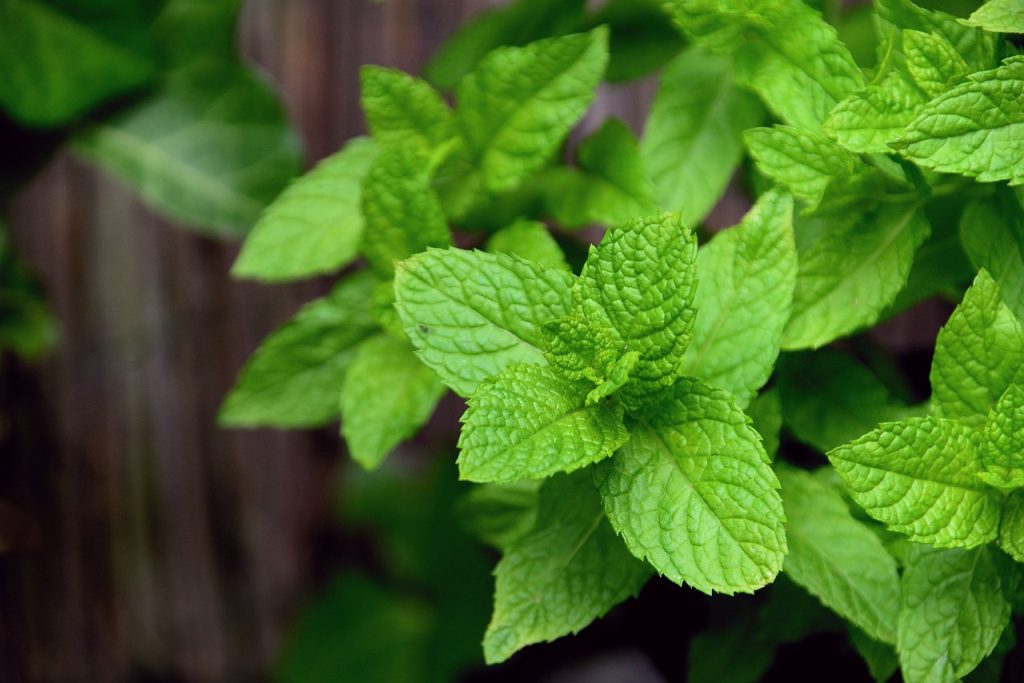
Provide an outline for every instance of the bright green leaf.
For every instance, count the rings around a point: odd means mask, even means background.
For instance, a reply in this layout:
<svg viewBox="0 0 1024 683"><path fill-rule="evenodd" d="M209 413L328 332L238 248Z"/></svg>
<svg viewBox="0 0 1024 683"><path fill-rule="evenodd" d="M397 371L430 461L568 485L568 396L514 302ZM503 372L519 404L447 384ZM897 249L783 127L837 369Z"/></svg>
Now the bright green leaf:
<svg viewBox="0 0 1024 683"><path fill-rule="evenodd" d="M979 478L992 486L1004 491L1009 491L1024 488L1024 389L1014 384L1009 386L997 402L990 413L984 428L984 445L981 453L984 470L979 474Z"/></svg>
<svg viewBox="0 0 1024 683"><path fill-rule="evenodd" d="M569 270L569 266L561 248L543 223L526 219L522 219L494 233L487 241L486 250L495 253L511 254L546 267Z"/></svg>
<svg viewBox="0 0 1024 683"><path fill-rule="evenodd" d="M1004 505L1003 517L1001 521L998 543L1000 547L1018 562L1024 563L1024 491L1017 491L1006 498Z"/></svg>
<svg viewBox="0 0 1024 683"><path fill-rule="evenodd" d="M361 104L374 139L384 146L407 144L416 144L421 152L429 153L450 139L454 133L454 116L438 92L425 82L399 70L373 66L364 66L360 72L362 93Z"/></svg>
<svg viewBox="0 0 1024 683"><path fill-rule="evenodd" d="M303 278L333 272L348 264L356 257L362 239L364 222L361 207L362 180L377 154L377 147L369 138L354 138L339 152L325 159L305 175L293 181L264 212L248 237L232 269L232 276L274 282Z"/></svg>
<svg viewBox="0 0 1024 683"><path fill-rule="evenodd" d="M561 317L568 312L573 275L562 270L549 269L513 256L451 249L427 251L401 263L395 278L396 304L406 332L424 363L433 369L449 387L462 396L470 396L481 381L517 363L545 364L543 324Z"/></svg>
<svg viewBox="0 0 1024 683"><path fill-rule="evenodd" d="M783 511L776 478L756 432L728 393L691 378L683 378L658 398L659 409L645 419L631 422L631 437L615 456L595 467L595 477L610 521L636 556L645 559L674 583L685 583L705 593L751 592L771 582L779 572L786 550Z"/></svg>
<svg viewBox="0 0 1024 683"><path fill-rule="evenodd" d="M902 34L902 41L907 71L921 89L931 98L937 97L948 90L956 82L971 72L971 68L950 42L939 34L905 30Z"/></svg>
<svg viewBox="0 0 1024 683"><path fill-rule="evenodd" d="M622 601L637 594L650 574L649 568L632 556L606 520L590 477L584 474L556 477L546 482L540 491L540 502L535 527L507 548L495 571L496 580L494 613L484 639L485 658L490 663L501 662L526 645L552 640L579 631Z"/></svg>
<svg viewBox="0 0 1024 683"><path fill-rule="evenodd" d="M963 24L953 15L920 7L911 0L875 0L875 18L880 36L880 43L884 45L903 29L907 29L924 33L940 36L953 46L974 71L990 68L995 65L997 42L992 35Z"/></svg>
<svg viewBox="0 0 1024 683"><path fill-rule="evenodd" d="M461 479L479 482L512 482L517 480L542 478L561 471L572 471L608 457L630 437L622 421L622 407L617 401L603 401L593 406L585 400L590 387L583 383L564 379L548 368L536 365L513 365L498 375L481 383L470 398L459 441L459 464Z"/></svg>
<svg viewBox="0 0 1024 683"><path fill-rule="evenodd" d="M829 458L843 479L853 499L873 517L886 524L890 530L907 535L913 541L941 547L973 547L995 539L1000 519L1001 498L996 492L979 481L977 475L982 469L978 440L971 429L954 420L924 417L888 423L852 442L829 452Z"/></svg>
<svg viewBox="0 0 1024 683"><path fill-rule="evenodd" d="M1016 34L1024 33L1024 0L989 0L972 14L966 23L993 32Z"/></svg>

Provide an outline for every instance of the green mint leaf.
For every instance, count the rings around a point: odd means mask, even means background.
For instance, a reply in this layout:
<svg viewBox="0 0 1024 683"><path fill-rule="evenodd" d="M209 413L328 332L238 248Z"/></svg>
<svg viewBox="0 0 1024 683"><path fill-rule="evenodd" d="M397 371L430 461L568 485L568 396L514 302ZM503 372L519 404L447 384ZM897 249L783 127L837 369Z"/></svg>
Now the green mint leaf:
<svg viewBox="0 0 1024 683"><path fill-rule="evenodd" d="M1024 104L1018 94L1024 87L1024 61L1007 61L997 69L973 74L966 82L954 87L927 104L915 121L911 123L904 135L891 143L902 155L920 165L938 172L965 175L983 182L1009 180L1013 184L1024 183Z"/></svg>
<svg viewBox="0 0 1024 683"><path fill-rule="evenodd" d="M790 311L797 274L797 257L793 234L793 200L785 194L770 192L761 197L741 225L719 233L699 251L697 263L698 283L694 304L697 310L692 342L687 350L685 366L689 374L695 375L731 392L741 406L746 405L771 374Z"/></svg>
<svg viewBox="0 0 1024 683"><path fill-rule="evenodd" d="M1006 498L1004 504L1003 517L1001 522L998 542L1000 547L1015 560L1020 563L1024 563L1024 491L1016 491Z"/></svg>
<svg viewBox="0 0 1024 683"><path fill-rule="evenodd" d="M743 156L743 131L762 123L766 114L756 98L738 88L733 82L731 62L726 58L709 54L697 48L689 48L661 72L658 91L651 108L640 147L640 153L654 183L659 204L665 211L681 211L685 222L692 226L701 222L723 194Z"/></svg>
<svg viewBox="0 0 1024 683"><path fill-rule="evenodd" d="M953 15L920 7L911 0L875 0L875 21L881 38L880 45L885 45L904 29L940 36L953 46L974 70L991 68L995 63L998 43L992 35L963 24Z"/></svg>
<svg viewBox="0 0 1024 683"><path fill-rule="evenodd" d="M863 175L870 170L858 157L818 132L787 126L775 126L771 128L756 128L746 132L745 139L750 152L761 171L791 192L795 196L806 201L811 211L819 205L832 184L849 185L857 175Z"/></svg>
<svg viewBox="0 0 1024 683"><path fill-rule="evenodd" d="M773 112L787 124L813 129L818 127L837 103L863 87L863 76L846 47L819 13L798 0L671 0L678 24L699 44L715 51L734 51L736 81L755 90Z"/></svg>
<svg viewBox="0 0 1024 683"><path fill-rule="evenodd" d="M376 281L366 273L360 273L344 280L326 297L314 301L302 308L294 318L269 336L251 357L242 371L236 384L222 406L218 419L222 425L237 427L271 426L281 428L298 428L324 425L338 415L340 394L344 378L359 345L377 329L369 308Z"/></svg>
<svg viewBox="0 0 1024 683"><path fill-rule="evenodd" d="M610 230L603 239L599 247L593 248L580 276L571 291L574 309L601 328L607 329L626 352L637 351L640 358L624 391L624 400L639 401L649 393L669 384L678 376L684 353L691 339L695 315L693 300L696 287L696 239L677 213L660 215L636 220Z"/></svg>
<svg viewBox="0 0 1024 683"><path fill-rule="evenodd" d="M346 373L341 394L341 430L354 460L367 469L375 469L397 444L413 435L428 419L444 392L444 387L433 372L419 361L408 341L382 334L361 343Z"/></svg>
<svg viewBox="0 0 1024 683"><path fill-rule="evenodd" d="M757 434L730 394L692 378L682 378L658 398L658 411L632 424L630 439L612 458L595 466L595 477L609 519L635 555L648 561L661 573L678 584L685 583L705 593L751 592L771 582L781 569L786 543L778 484Z"/></svg>
<svg viewBox="0 0 1024 683"><path fill-rule="evenodd" d="M745 409L745 411L752 421L752 425L761 437L767 455L770 460L774 460L777 454L780 442L780 436L783 422L781 401L779 391L773 388L765 391L753 399Z"/></svg>
<svg viewBox="0 0 1024 683"><path fill-rule="evenodd" d="M1014 384L1009 386L992 409L984 428L984 446L981 453L984 470L979 473L979 478L994 487L1007 492L1024 488L1024 389Z"/></svg>
<svg viewBox="0 0 1024 683"><path fill-rule="evenodd" d="M501 47L489 54L461 83L458 90L457 123L470 153L481 170L483 184L486 189L497 192L511 189L548 161L571 128L591 103L607 62L607 28L600 27L588 33L541 40L522 47Z"/></svg>
<svg viewBox="0 0 1024 683"><path fill-rule="evenodd" d="M974 427L982 427L990 410L1011 383L1024 379L1024 332L1019 321L1002 300L999 288L986 271L982 270L938 336L931 370L932 402L934 414L941 417L954 418Z"/></svg>
<svg viewBox="0 0 1024 683"><path fill-rule="evenodd" d="M535 525L538 509L538 491L544 480L525 480L509 484L486 484L474 486L458 501L456 510L459 522L469 533L481 541L501 551L530 531Z"/></svg>
<svg viewBox="0 0 1024 683"><path fill-rule="evenodd" d="M436 86L445 89L453 88L491 51L502 46L520 46L544 38L561 35L577 30L585 21L585 0L561 0L555 3L548 0L517 0L509 4L484 11L465 24L437 50L425 66L424 72L428 80Z"/></svg>
<svg viewBox="0 0 1024 683"><path fill-rule="evenodd" d="M9 28L0 47L0 61L4 66L4 77L0 83L0 106L18 121L31 126L53 126L65 123L117 95L145 84L155 75L155 56L146 36L146 15L136 3L90 8L84 3L54 3L37 0L9 0L0 5L0 24Z"/></svg>
<svg viewBox="0 0 1024 683"><path fill-rule="evenodd" d="M833 349L824 349L811 353L784 354L779 358L777 384L780 393L784 423L792 435L798 440L824 453L838 446L849 442L873 429L880 423L900 420L917 413L918 409L910 408L890 395L889 391L869 369L844 353Z"/></svg>
<svg viewBox="0 0 1024 683"><path fill-rule="evenodd" d="M511 254L546 267L569 271L569 266L561 248L543 223L531 220L521 219L499 230L489 238L486 244L486 250L490 252Z"/></svg>
<svg viewBox="0 0 1024 683"><path fill-rule="evenodd" d="M305 175L293 181L264 212L247 238L231 272L234 277L279 282L309 277L333 272L348 264L357 256L363 233L363 217L361 209L362 181L377 154L377 146L369 138L355 138L337 153L325 159Z"/></svg>
<svg viewBox="0 0 1024 683"><path fill-rule="evenodd" d="M368 126L375 140L383 146L407 144L417 145L420 152L429 153L439 147L453 136L455 131L453 113L437 91L427 83L399 70L373 66L363 66L360 72L360 78L362 93L361 102Z"/></svg>
<svg viewBox="0 0 1024 683"><path fill-rule="evenodd" d="M394 271L394 263L421 252L428 247L441 247L450 243L451 238L446 218L439 199L431 188L429 163L425 155L408 146L400 145L381 148L366 174L361 198L365 224L362 246L363 254L371 266L382 276L389 277Z"/></svg>
<svg viewBox="0 0 1024 683"><path fill-rule="evenodd" d="M989 0L974 12L965 23L993 32L1015 34L1024 33L1024 0Z"/></svg>
<svg viewBox="0 0 1024 683"><path fill-rule="evenodd" d="M804 471L784 467L776 471L782 486L782 497L786 518L786 533L789 549L782 570L795 582L817 597L828 607L875 639L887 643L895 643L900 591L897 565L875 533L853 517L839 492Z"/></svg>
<svg viewBox="0 0 1024 683"><path fill-rule="evenodd" d="M496 579L494 613L484 638L484 653L487 663L502 662L518 650L530 644L549 641L579 631L622 601L637 594L650 575L650 570L630 554L606 520L590 477L582 473L549 479L541 488L539 508L533 529L512 543L505 551L495 571Z"/></svg>
<svg viewBox="0 0 1024 683"><path fill-rule="evenodd" d="M622 421L623 411L618 401L603 401L593 406L586 402L589 385L562 378L551 369L537 365L513 365L498 375L482 382L469 400L459 441L459 465L461 479L478 482L512 482L517 480L542 478L561 471L572 471L608 457L630 437Z"/></svg>
<svg viewBox="0 0 1024 683"><path fill-rule="evenodd" d="M574 313L544 325L544 329L547 337L546 354L551 363L563 374L570 379L579 380L586 379L598 384L604 382L608 371L615 365L618 358L626 353L625 345L614 336L612 332L578 313Z"/></svg>
<svg viewBox="0 0 1024 683"><path fill-rule="evenodd" d="M263 80L245 67L204 62L173 72L156 92L134 105L83 129L75 138L77 150L136 190L145 201L170 217L207 232L229 235L245 234L257 220L262 210L300 170L300 145L277 98Z"/></svg>
<svg viewBox="0 0 1024 683"><path fill-rule="evenodd" d="M617 119L608 119L600 129L581 143L578 152L579 168L555 167L544 174L545 202L550 215L561 225L571 228L594 223L616 225L657 211L653 187L638 151L636 142L626 125Z"/></svg>
<svg viewBox="0 0 1024 683"><path fill-rule="evenodd" d="M854 648L868 666L869 672L876 683L887 683L899 668L899 662L897 654L893 646L871 638L858 628L850 625L849 630L850 641Z"/></svg>
<svg viewBox="0 0 1024 683"><path fill-rule="evenodd" d="M1004 298L1006 304L1019 320L1024 320L1024 210L1018 197L1012 192L1005 190L999 192L996 197L976 200L969 204L962 215L960 223L960 241L976 270L985 269L992 276Z"/></svg>
<svg viewBox="0 0 1024 683"><path fill-rule="evenodd" d="M900 613L897 649L904 679L908 683L953 683L969 673L993 651L1010 618L1010 607L1003 596L1000 575L990 551L984 547L971 550L946 550L915 546L901 581L903 597Z"/></svg>
<svg viewBox="0 0 1024 683"><path fill-rule="evenodd" d="M797 236L799 267L791 317L784 333L782 348L788 350L819 347L876 322L906 283L916 251L929 235L930 225L916 204L885 204L833 226L831 231L802 248Z"/></svg>
<svg viewBox="0 0 1024 683"><path fill-rule="evenodd" d="M977 476L982 470L979 440L970 428L957 421L932 417L921 417L881 425L874 431L827 454L853 498L872 517L886 524L890 530L907 535L913 541L941 547L972 547L994 540L997 534L1001 510L1001 496L980 481Z"/></svg>
<svg viewBox="0 0 1024 683"><path fill-rule="evenodd" d="M901 33L907 71L921 89L931 98L937 97L948 90L955 83L971 72L971 67L951 43L939 34L908 30Z"/></svg>
<svg viewBox="0 0 1024 683"><path fill-rule="evenodd" d="M407 334L422 361L436 372L445 384L462 396L470 396L480 382L517 363L546 364L543 324L568 314L573 276L562 270L545 268L514 256L450 249L428 251L401 263L395 277L396 305Z"/></svg>

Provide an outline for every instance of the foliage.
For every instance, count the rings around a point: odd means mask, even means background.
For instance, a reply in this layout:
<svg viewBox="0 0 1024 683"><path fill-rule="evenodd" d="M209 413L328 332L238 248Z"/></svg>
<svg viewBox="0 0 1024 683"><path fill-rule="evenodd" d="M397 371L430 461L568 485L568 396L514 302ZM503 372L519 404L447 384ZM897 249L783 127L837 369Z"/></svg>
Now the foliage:
<svg viewBox="0 0 1024 683"><path fill-rule="evenodd" d="M819 631L842 632L880 682L899 668L908 683L948 683L970 675L996 677L1011 643L1024 555L1024 302L1024 207L1024 61L1004 33L1020 30L1020 2L996 0L961 18L902 0L882 0L850 13L797 0L674 0L665 4L613 2L594 12L582 2L519 1L480 16L448 42L426 68L427 80L374 66L361 72L368 131L294 183L264 212L234 269L237 276L275 282L346 270L332 294L309 305L254 354L224 406L221 420L230 425L296 427L340 422L354 459L371 469L426 422L446 387L467 400L458 446L459 478L479 485L458 510L467 525L500 549L492 621L482 636L486 661L501 662L525 646L577 632L638 591L653 574L707 594L765 592L693 641L692 680L757 680L780 645ZM897 313L935 295L961 301L936 339L929 402L910 405L912 371L878 349L867 332ZM617 120L579 124L602 83L660 70L660 84L641 140ZM733 177L754 199L743 221L712 235L703 223ZM595 224L608 229L597 246L575 230ZM414 637L424 626L395 624L396 638ZM753 653L730 669L731 653L745 643Z"/></svg>

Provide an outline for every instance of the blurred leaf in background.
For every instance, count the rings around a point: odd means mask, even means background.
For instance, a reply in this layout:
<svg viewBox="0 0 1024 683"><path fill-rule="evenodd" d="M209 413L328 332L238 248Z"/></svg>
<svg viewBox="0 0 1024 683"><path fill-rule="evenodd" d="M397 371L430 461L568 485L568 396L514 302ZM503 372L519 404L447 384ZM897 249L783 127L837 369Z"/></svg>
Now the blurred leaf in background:
<svg viewBox="0 0 1024 683"><path fill-rule="evenodd" d="M9 245L5 226L0 221L0 352L11 350L24 357L35 357L46 351L56 340L56 325L44 301L41 289L25 268L16 258Z"/></svg>

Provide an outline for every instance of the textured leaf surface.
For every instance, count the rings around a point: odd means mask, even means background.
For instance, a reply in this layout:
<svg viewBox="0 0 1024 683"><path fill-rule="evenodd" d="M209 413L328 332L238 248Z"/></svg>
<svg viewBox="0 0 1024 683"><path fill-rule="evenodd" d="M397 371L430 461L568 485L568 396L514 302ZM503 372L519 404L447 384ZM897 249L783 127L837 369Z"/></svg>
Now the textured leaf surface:
<svg viewBox="0 0 1024 683"><path fill-rule="evenodd" d="M289 322L269 336L251 357L242 371L237 383L225 401L218 418L221 424L229 426L271 426L285 428L312 427L322 425L337 416L344 376L352 361L357 345L372 334L377 327L369 308L375 280L366 274L358 274L341 282L330 295L307 305Z"/></svg>
<svg viewBox="0 0 1024 683"><path fill-rule="evenodd" d="M372 66L364 66L360 73L362 93L361 102L369 128L375 140L384 146L401 144L415 145L424 153L430 152L452 137L454 133L454 116L438 92L425 82L398 70Z"/></svg>
<svg viewBox="0 0 1024 683"><path fill-rule="evenodd" d="M971 67L951 43L940 34L906 30L902 34L903 49L907 71L922 90L930 97L937 97L949 89L954 83L971 72Z"/></svg>
<svg viewBox="0 0 1024 683"><path fill-rule="evenodd" d="M428 419L444 392L444 387L433 371L422 364L407 341L382 334L362 342L345 376L341 398L342 431L353 459L367 469L375 469L397 444L413 435Z"/></svg>
<svg viewBox="0 0 1024 683"><path fill-rule="evenodd" d="M672 0L677 23L701 45L717 51L734 50L736 81L755 89L771 110L787 123L813 129L822 123L836 103L863 87L863 76L846 47L817 11L796 0Z"/></svg>
<svg viewBox="0 0 1024 683"><path fill-rule="evenodd" d="M339 152L323 160L310 172L294 181L264 212L246 240L231 273L236 277L257 279L269 282L285 281L333 272L352 261L356 256L362 239L364 222L360 204L363 178L377 154L376 145L368 138L355 138Z"/></svg>
<svg viewBox="0 0 1024 683"><path fill-rule="evenodd" d="M485 247L489 252L511 254L547 267L569 270L569 266L561 248L548 230L546 225L538 221L522 219L501 229L489 238Z"/></svg>
<svg viewBox="0 0 1024 683"><path fill-rule="evenodd" d="M632 380L624 390L628 398L639 398L673 381L677 375L687 346L691 340L695 314L693 299L696 287L696 239L678 214L663 214L637 220L611 230L606 234L599 247L593 249L572 291L574 309L614 335L615 339L625 345L625 350L638 352L641 358L632 373Z"/></svg>
<svg viewBox="0 0 1024 683"><path fill-rule="evenodd" d="M8 28L0 45L0 61L4 66L4 76L0 81L0 106L20 122L35 126L52 126L66 122L114 96L144 84L153 77L155 70L154 56L145 34L145 13L141 2L96 2L92 3L74 2L53 3L36 0L5 0L0 6L0 25Z"/></svg>
<svg viewBox="0 0 1024 683"><path fill-rule="evenodd" d="M982 270L958 307L939 333L931 370L932 401L933 411L938 416L958 419L968 425L982 427L989 411L1010 384L1024 375L1024 329L1002 300L997 286L988 273Z"/></svg>
<svg viewBox="0 0 1024 683"><path fill-rule="evenodd" d="M825 132L836 139L846 149L859 153L892 153L889 142L899 137L916 118L927 99L917 85L904 74L890 66L878 81L839 103L833 110L823 126Z"/></svg>
<svg viewBox="0 0 1024 683"><path fill-rule="evenodd" d="M986 269L997 284L1004 301L1020 320L1024 320L1024 211L1019 200L1012 192L1002 191L995 197L973 201L965 210L960 221L960 240L975 269Z"/></svg>
<svg viewBox="0 0 1024 683"><path fill-rule="evenodd" d="M579 227L590 223L619 224L657 211L653 187L638 151L636 142L626 125L616 119L609 119L600 129L581 143L578 152L579 169L560 167L549 170L544 177L548 209L556 221L565 227Z"/></svg>
<svg viewBox="0 0 1024 683"><path fill-rule="evenodd" d="M372 267L383 276L390 276L394 271L394 263L429 248L449 245L451 238L446 218L439 199L430 186L428 161L425 155L409 146L396 145L381 149L367 172L362 191L362 207L365 223L362 245L363 254Z"/></svg>
<svg viewBox="0 0 1024 683"><path fill-rule="evenodd" d="M828 455L854 500L873 517L886 524L890 530L908 535L912 541L943 547L973 547L995 539L999 524L1001 500L998 494L977 479L982 466L976 437L969 428L956 421L931 417L923 417L885 424L851 443L831 451Z"/></svg>
<svg viewBox="0 0 1024 683"><path fill-rule="evenodd" d="M902 579L903 598L899 623L898 650L904 680L908 683L953 683L969 673L994 649L1010 617L1010 606L1003 597L1000 577L990 552L986 547L969 550L945 550L916 546L911 554Z"/></svg>
<svg viewBox="0 0 1024 683"><path fill-rule="evenodd" d="M851 515L845 502L837 490L822 483L807 472L786 467L778 471L786 519L786 533L789 549L782 570L794 581L816 596L827 606L877 640L895 644L900 596L899 576L896 563L875 533Z"/></svg>
<svg viewBox="0 0 1024 683"><path fill-rule="evenodd" d="M533 529L507 548L495 571L496 580L494 613L484 639L485 658L490 663L502 662L517 650L529 644L548 641L579 631L622 601L637 594L650 574L649 568L632 556L607 521L590 477L582 473L570 476L558 476L546 482L541 490L536 524Z"/></svg>
<svg viewBox="0 0 1024 683"><path fill-rule="evenodd" d="M918 164L939 172L960 174L975 178L981 182L1008 180L1013 184L1024 183L1024 100L1019 96L1024 87L1024 61L1009 61L996 69L972 75L968 81L951 89L928 104L902 137L892 143L904 156Z"/></svg>
<svg viewBox="0 0 1024 683"><path fill-rule="evenodd" d="M774 192L763 195L741 225L718 234L698 252L698 282L695 301L697 312L692 343L687 349L685 366L687 371L731 392L742 407L769 378L778 352L783 330L788 319L796 280L797 262L792 223L793 203L791 197Z"/></svg>
<svg viewBox="0 0 1024 683"><path fill-rule="evenodd" d="M510 190L548 160L572 126L591 103L607 62L607 28L597 28L593 32L537 41L524 47L501 47L489 54L461 83L458 90L457 122L469 149L482 171L484 187L494 191Z"/></svg>
<svg viewBox="0 0 1024 683"><path fill-rule="evenodd" d="M1024 0L989 0L972 14L966 23L994 32L1017 34L1024 33Z"/></svg>
<svg viewBox="0 0 1024 683"><path fill-rule="evenodd" d="M480 382L517 363L545 364L543 324L564 316L568 312L573 275L561 270L549 269L513 256L451 249L428 251L402 263L396 275L396 304L407 334L421 359L436 372L447 385L462 396L470 396Z"/></svg>
<svg viewBox="0 0 1024 683"><path fill-rule="evenodd" d="M997 43L993 36L984 32L961 23L957 17L943 12L929 10L919 6L911 0L875 0L875 18L883 45L892 38L893 34L905 29L941 36L953 46L974 70L991 68L995 62Z"/></svg>
<svg viewBox="0 0 1024 683"><path fill-rule="evenodd" d="M982 458L984 469L979 476L983 481L1001 490L1010 491L1024 487L1024 389L1013 383L1002 395L989 415L984 430L984 446L982 452Z"/></svg>
<svg viewBox="0 0 1024 683"><path fill-rule="evenodd" d="M729 394L693 378L682 378L660 398L660 410L647 420L631 423L631 439L610 459L595 467L595 477L610 521L636 556L645 559L673 582L687 584L704 592L751 592L771 582L779 572L786 549L782 504L778 492L778 480L770 467L759 437Z"/></svg>
<svg viewBox="0 0 1024 683"><path fill-rule="evenodd" d="M585 402L590 387L584 383L563 379L551 369L537 365L513 365L498 375L481 383L469 400L469 407L462 420L463 426L459 441L460 478L478 482L512 482L517 480L542 478L561 471L572 471L608 457L630 437L622 421L622 407L617 401L603 401L593 406Z"/></svg>
<svg viewBox="0 0 1024 683"><path fill-rule="evenodd" d="M909 416L918 410L907 406L893 397L875 374L866 367L842 352L832 349L823 349L812 353L785 354L779 358L777 384L780 394L785 425L796 439L824 453L867 433L883 422L897 421Z"/></svg>
<svg viewBox="0 0 1024 683"><path fill-rule="evenodd" d="M691 47L661 72L659 88L649 114L640 148L641 155L655 186L658 202L663 210L681 212L687 224L694 225L702 221L723 194L743 155L743 130L759 125L766 115L757 99L738 88L733 82L731 62L727 59Z"/></svg>
<svg viewBox="0 0 1024 683"><path fill-rule="evenodd" d="M782 344L783 349L815 348L876 322L883 311L889 306L906 283L916 250L928 236L931 227L915 204L889 204L865 213L861 219L840 225L798 252L799 268L791 318L787 325Z"/></svg>
<svg viewBox="0 0 1024 683"><path fill-rule="evenodd" d="M158 91L141 102L87 128L76 137L77 149L137 191L151 206L176 219L214 233L239 234L250 230L264 208L299 171L299 143L275 95L263 81L243 67L220 65L206 62L174 72Z"/></svg>

